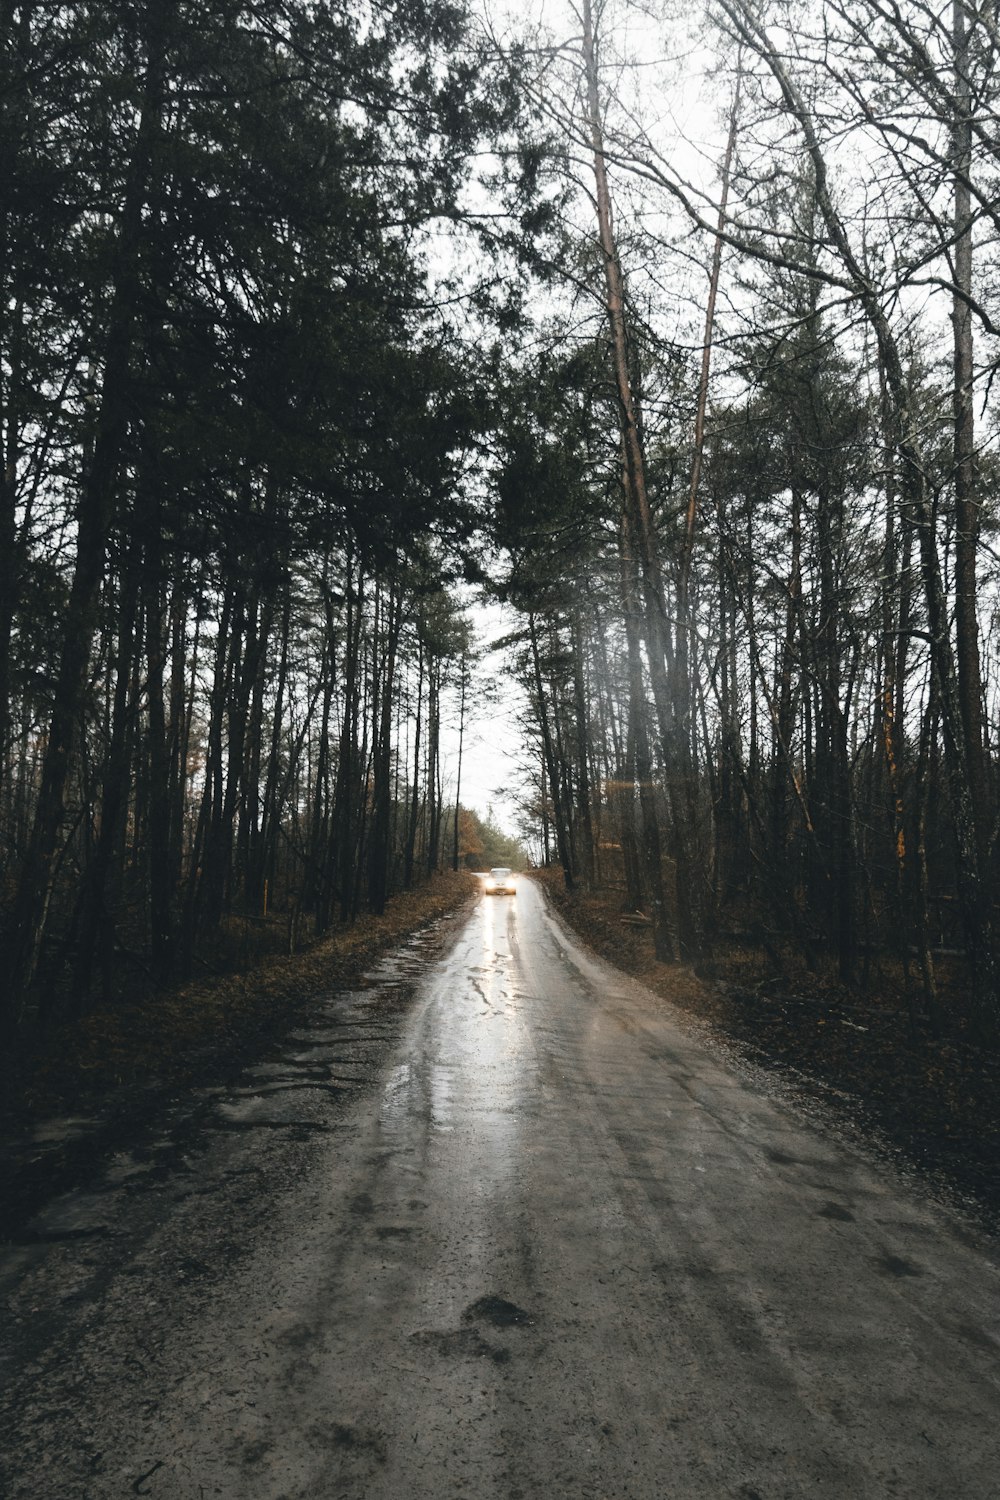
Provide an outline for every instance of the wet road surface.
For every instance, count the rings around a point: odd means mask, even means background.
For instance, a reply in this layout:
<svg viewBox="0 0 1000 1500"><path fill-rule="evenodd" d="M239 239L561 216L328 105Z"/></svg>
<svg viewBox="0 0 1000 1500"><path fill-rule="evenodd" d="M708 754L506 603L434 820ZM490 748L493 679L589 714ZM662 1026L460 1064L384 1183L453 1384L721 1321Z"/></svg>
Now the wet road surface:
<svg viewBox="0 0 1000 1500"><path fill-rule="evenodd" d="M99 1182L54 1202L0 1260L5 1325L0 1370L7 1381L5 1494L16 1500L94 1500L138 1494L169 1500L438 1500L444 1496L645 1500L796 1500L800 1497L989 1500L1000 1495L1000 1282L993 1245L730 1068L697 1033L678 1025L638 986L581 952L526 881L516 898L480 898L444 956L423 957L419 940L356 993L318 998L313 1021L227 1091L208 1091L135 1151L117 1155Z"/></svg>

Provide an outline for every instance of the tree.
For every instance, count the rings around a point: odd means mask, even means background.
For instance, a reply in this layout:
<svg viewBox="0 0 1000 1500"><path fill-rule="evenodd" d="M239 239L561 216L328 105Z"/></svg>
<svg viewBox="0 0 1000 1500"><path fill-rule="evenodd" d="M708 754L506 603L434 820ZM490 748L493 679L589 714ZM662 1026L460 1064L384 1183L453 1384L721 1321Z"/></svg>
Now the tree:
<svg viewBox="0 0 1000 1500"><path fill-rule="evenodd" d="M160 983L218 937L230 914L286 911L293 945L303 904L321 930L335 908L349 919L363 898L378 908L398 881L400 757L405 753L407 619L429 586L441 592L461 568L460 554L476 518L464 471L483 418L479 392L490 351L462 341L451 311L437 305L422 235L442 214L458 222L473 146L509 109L468 49L462 8L390 6L360 22L348 7L287 2L266 16L222 0L197 8L85 4L55 13L15 4L4 13L3 111L11 146L0 221L4 299L0 319L3 561L0 808L16 901L4 915L8 1026L18 1027L30 1003L67 1014L92 1002L96 967L107 999L117 993L125 963L151 964ZM440 765L428 765L424 868L436 868L441 824ZM447 653L428 658L435 715Z"/></svg>

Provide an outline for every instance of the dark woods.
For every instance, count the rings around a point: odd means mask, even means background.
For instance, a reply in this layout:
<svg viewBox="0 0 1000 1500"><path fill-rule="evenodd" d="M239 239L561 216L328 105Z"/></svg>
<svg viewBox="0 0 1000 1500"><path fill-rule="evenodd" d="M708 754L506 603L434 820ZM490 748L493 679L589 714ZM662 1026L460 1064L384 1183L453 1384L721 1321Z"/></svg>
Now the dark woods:
<svg viewBox="0 0 1000 1500"><path fill-rule="evenodd" d="M512 638L532 765L523 811L541 852L578 884L617 883L624 906L648 912L657 954L699 963L732 937L836 973L843 985L898 981L914 1015L987 1033L995 1027L997 759L995 743L993 325L977 298L996 224L995 30L966 13L831 8L823 35L844 66L830 70L807 32L769 34L756 7L720 0L711 15L727 97L717 182L696 198L605 86L622 79L603 7L583 6L573 47L473 50L458 9L440 4L15 3L2 6L0 300L0 845L6 1024L75 1014L138 978L163 986L212 955L233 924L279 924L286 944L370 909L469 847L441 756L443 719L468 708L469 632L451 587L461 576L492 589L520 613ZM865 134L864 175L839 152L842 131ZM885 211L869 209L875 158Z"/></svg>
<svg viewBox="0 0 1000 1500"><path fill-rule="evenodd" d="M440 753L443 685L465 671L469 632L446 588L474 525L460 476L480 418L466 357L431 303L418 234L429 219L452 212L477 126L458 10L403 2L355 13L346 5L199 0L63 5L10 1L0 13L3 184L0 193L0 566L0 818L5 1026L73 1015L128 983L166 984L214 952L232 918L280 927L288 944L384 900L453 856Z"/></svg>

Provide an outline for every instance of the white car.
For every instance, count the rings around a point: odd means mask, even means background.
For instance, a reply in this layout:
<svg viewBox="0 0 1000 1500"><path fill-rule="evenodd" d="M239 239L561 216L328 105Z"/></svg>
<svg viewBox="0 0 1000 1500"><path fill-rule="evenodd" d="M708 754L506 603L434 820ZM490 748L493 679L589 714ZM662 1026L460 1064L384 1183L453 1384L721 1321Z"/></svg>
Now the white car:
<svg viewBox="0 0 1000 1500"><path fill-rule="evenodd" d="M511 869L506 867L494 867L485 878L484 887L487 894L516 894L516 888L515 877Z"/></svg>

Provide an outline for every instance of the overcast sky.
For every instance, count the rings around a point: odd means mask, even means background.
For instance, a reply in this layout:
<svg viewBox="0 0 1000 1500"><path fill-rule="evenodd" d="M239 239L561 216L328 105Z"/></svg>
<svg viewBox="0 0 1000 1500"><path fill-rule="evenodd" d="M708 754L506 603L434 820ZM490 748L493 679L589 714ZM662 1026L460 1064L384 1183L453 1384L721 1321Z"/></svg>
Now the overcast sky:
<svg viewBox="0 0 1000 1500"><path fill-rule="evenodd" d="M483 656L476 672L477 681L489 690L488 701L481 690L474 693L467 708L465 740L463 745L461 799L463 805L484 815L491 803L498 821L506 830L516 833L511 793L517 789L517 766L523 756L522 737L515 720L522 701L520 687L512 680L506 651L488 651L488 646L517 628L517 616L498 605L477 603L469 608ZM441 737L443 774L447 796L453 799L458 757L458 702L449 695Z"/></svg>

